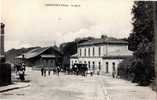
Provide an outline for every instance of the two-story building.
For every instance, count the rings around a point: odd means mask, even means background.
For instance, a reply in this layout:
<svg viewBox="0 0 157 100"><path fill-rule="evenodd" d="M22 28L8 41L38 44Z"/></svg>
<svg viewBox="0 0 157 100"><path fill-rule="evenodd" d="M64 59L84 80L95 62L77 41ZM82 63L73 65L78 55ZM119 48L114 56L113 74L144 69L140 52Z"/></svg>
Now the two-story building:
<svg viewBox="0 0 157 100"><path fill-rule="evenodd" d="M116 72L119 63L124 59L127 57L132 55L132 52L128 50L128 42L123 40L111 38L106 38L104 39L100 38L98 39L94 39L84 42L80 44L78 44L77 53L77 54L71 56L70 61L70 66L71 68L73 64L78 63L87 64L87 66L89 70L93 70L95 72L100 71L101 74L108 73L112 73L114 69Z"/></svg>

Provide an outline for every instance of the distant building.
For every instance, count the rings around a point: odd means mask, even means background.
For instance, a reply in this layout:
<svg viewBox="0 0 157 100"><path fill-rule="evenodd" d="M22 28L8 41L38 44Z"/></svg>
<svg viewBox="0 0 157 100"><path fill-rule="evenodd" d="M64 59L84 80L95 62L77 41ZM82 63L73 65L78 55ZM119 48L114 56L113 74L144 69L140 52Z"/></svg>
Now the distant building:
<svg viewBox="0 0 157 100"><path fill-rule="evenodd" d="M61 65L61 57L62 55L58 49L54 47L44 47L42 48L40 47L29 51L26 53L24 53L24 54L17 57L16 57L20 62L23 61L27 64L25 65L35 68L39 68L43 67L50 68L56 67L57 65Z"/></svg>
<svg viewBox="0 0 157 100"><path fill-rule="evenodd" d="M78 45L77 54L71 56L70 61L70 67L71 67L76 63L88 64L87 65L87 66L89 70L93 70L95 73L99 71L102 74L108 73L112 73L114 69L116 72L117 70L118 64L124 59L127 57L132 55L132 52L128 50L128 45L127 41L111 38L103 38L99 39L93 39L82 43Z"/></svg>

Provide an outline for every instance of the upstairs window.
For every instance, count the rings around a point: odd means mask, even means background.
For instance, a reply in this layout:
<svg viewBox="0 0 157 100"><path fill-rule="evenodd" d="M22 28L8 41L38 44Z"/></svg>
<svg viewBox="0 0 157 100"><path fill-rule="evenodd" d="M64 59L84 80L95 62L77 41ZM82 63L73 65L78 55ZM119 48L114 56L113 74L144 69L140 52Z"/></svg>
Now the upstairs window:
<svg viewBox="0 0 157 100"><path fill-rule="evenodd" d="M90 56L90 48L88 48L88 56Z"/></svg>
<svg viewBox="0 0 157 100"><path fill-rule="evenodd" d="M99 49L98 52L99 52L99 56L101 56L101 47L97 48Z"/></svg>
<svg viewBox="0 0 157 100"><path fill-rule="evenodd" d="M86 47L84 50L84 56L86 56Z"/></svg>
<svg viewBox="0 0 157 100"><path fill-rule="evenodd" d="M80 56L82 56L82 50L80 48Z"/></svg>
<svg viewBox="0 0 157 100"><path fill-rule="evenodd" d="M95 56L95 48L93 46L93 56Z"/></svg>

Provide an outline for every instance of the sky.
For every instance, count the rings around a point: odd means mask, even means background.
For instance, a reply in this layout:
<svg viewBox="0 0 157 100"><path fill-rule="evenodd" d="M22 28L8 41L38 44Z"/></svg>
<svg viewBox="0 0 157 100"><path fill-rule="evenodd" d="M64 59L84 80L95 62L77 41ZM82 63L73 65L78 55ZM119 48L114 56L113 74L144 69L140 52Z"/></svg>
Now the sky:
<svg viewBox="0 0 157 100"><path fill-rule="evenodd" d="M90 36L98 38L102 35L105 35L113 37L120 38L128 37L131 32L132 28L132 20L131 22L132 17L131 12L133 1L121 0L0 0L0 9L1 21L6 24L5 31L5 49L8 50L12 48L16 48L36 46L51 46L55 44L59 45L64 42L72 41L76 38L86 37ZM77 5L75 7L70 5ZM63 6L67 4L69 6Z"/></svg>

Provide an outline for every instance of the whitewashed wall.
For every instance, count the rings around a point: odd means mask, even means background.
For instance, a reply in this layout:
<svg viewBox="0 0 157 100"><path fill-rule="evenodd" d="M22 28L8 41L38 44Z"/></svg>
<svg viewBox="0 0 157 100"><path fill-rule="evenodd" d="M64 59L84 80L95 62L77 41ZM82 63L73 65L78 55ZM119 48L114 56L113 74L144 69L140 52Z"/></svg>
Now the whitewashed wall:
<svg viewBox="0 0 157 100"><path fill-rule="evenodd" d="M113 61L115 63L115 67L116 71L119 64L123 59L103 59L103 56L108 56L112 55L112 52L115 52L117 53L114 53L114 56L124 55L127 55L127 53L125 54L125 51L124 54L121 54L121 52L116 52L119 51L118 50L122 51L120 50L124 51L123 50L126 51L128 50L128 46L126 45L119 45L111 44L113 45L109 44L111 45L107 44L109 45L105 44L100 44L102 45L85 46L79 47L77 51L78 51L78 59L74 58L71 58L70 61L70 67L72 67L72 62L74 63L76 61L78 63L82 62L80 63L85 64L85 61L87 65L89 68L89 63L87 62L90 62L90 66L92 69L93 63L94 61L95 67L95 71L98 71L99 69L99 61L101 64L101 73L106 73L106 62L108 62L108 70L109 74L112 74L113 70L113 63L112 65ZM101 49L100 56L99 54L99 46ZM93 47L95 50L94 56L93 53ZM89 56L89 51L88 51L90 48L90 54ZM81 50L81 57L80 54L80 48ZM86 57L85 54L85 48L86 50Z"/></svg>
<svg viewBox="0 0 157 100"><path fill-rule="evenodd" d="M112 74L113 70L113 61L115 64L116 72L119 64L123 59L103 59L103 67L102 72L105 73L106 73L106 62L108 62L108 69L109 67L108 72L110 74Z"/></svg>

